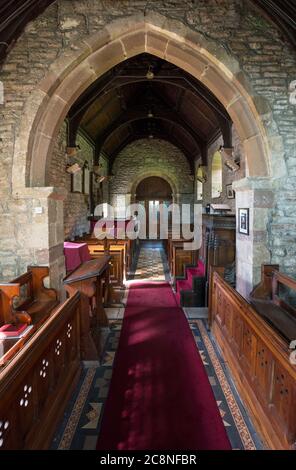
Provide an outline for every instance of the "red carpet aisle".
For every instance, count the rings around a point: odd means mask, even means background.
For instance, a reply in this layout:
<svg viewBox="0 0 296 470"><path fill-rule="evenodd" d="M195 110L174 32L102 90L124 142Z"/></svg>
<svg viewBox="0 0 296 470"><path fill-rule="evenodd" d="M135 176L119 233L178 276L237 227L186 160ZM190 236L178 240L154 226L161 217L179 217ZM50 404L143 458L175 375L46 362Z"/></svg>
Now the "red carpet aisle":
<svg viewBox="0 0 296 470"><path fill-rule="evenodd" d="M177 305L170 285L165 282L138 282L130 288L120 341L115 360L109 394L106 404L97 448L103 450L176 450L227 449L231 448L213 393L187 321L181 309Z"/></svg>

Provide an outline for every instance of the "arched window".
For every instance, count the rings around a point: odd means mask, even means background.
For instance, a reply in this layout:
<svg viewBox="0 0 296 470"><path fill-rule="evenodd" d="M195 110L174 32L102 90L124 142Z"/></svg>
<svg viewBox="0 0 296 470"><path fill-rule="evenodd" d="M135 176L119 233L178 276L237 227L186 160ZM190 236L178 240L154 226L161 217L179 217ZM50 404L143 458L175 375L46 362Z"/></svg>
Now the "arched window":
<svg viewBox="0 0 296 470"><path fill-rule="evenodd" d="M220 152L219 153L218 151L214 153L212 161L212 170L211 174L212 188L212 198L219 198L222 192L222 158Z"/></svg>
<svg viewBox="0 0 296 470"><path fill-rule="evenodd" d="M197 173L197 201L202 201L203 199L203 171L201 167L199 167Z"/></svg>

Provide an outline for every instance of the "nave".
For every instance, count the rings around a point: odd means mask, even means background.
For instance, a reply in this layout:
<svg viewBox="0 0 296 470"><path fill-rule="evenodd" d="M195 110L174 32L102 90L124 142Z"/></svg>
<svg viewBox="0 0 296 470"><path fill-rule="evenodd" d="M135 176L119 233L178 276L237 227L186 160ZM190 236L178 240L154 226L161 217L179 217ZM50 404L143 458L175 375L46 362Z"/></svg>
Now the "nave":
<svg viewBox="0 0 296 470"><path fill-rule="evenodd" d="M295 0L26 0L0 1L0 450L97 449L97 456L107 449L184 449L247 449L296 450L296 442L296 107Z"/></svg>
<svg viewBox="0 0 296 470"><path fill-rule="evenodd" d="M206 320L194 318L198 315L197 309L180 309L177 305L171 285L164 281L168 274L168 262L161 242L149 241L141 243L137 254L125 297L126 307L106 309L110 322L110 330L106 335L100 366L85 368L77 389L52 442L52 449L119 450L223 449L235 449L248 450L263 449L263 445L254 428L244 408L208 330ZM189 378L194 377L193 383Z"/></svg>

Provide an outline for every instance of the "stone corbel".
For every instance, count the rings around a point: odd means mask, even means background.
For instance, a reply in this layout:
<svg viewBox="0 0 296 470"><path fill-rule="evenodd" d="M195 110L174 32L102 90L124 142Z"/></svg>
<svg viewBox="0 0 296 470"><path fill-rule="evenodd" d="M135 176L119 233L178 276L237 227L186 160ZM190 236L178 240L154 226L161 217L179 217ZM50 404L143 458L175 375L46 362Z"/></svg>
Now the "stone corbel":
<svg viewBox="0 0 296 470"><path fill-rule="evenodd" d="M239 164L235 159L233 148L228 148L221 146L219 150L220 154L221 154L222 160L225 166L231 170L231 171L235 172L239 170L240 166Z"/></svg>

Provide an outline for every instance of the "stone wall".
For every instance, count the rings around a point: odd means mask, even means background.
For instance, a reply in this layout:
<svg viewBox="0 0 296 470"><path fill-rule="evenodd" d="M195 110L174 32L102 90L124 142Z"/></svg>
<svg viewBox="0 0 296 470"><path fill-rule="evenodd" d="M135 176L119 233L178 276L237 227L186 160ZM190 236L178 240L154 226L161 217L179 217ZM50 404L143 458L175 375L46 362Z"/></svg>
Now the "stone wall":
<svg viewBox="0 0 296 470"><path fill-rule="evenodd" d="M45 76L51 64L64 53L69 57L74 54L79 44L114 20L145 12L145 18L154 12L164 15L170 20L178 20L191 30L201 34L206 48L207 41L213 41L217 46L217 51L223 49L227 56L238 62L242 81L247 80L251 95L257 95L257 106L262 105L262 123L267 133L270 147L274 155L272 165L275 179L270 182L269 188L276 196L273 207L268 209L266 230L268 254L260 252L258 256L257 278L261 261L279 262L284 271L296 274L295 251L296 216L294 212L296 197L296 107L289 103L288 85L296 77L296 57L295 52L276 27L261 16L248 0L207 0L193 1L176 0L172 1L156 0L152 2L137 0L116 1L112 0L58 0L34 21L30 23L9 54L1 70L0 79L4 85L5 102L0 107L0 204L1 221L0 242L0 277L6 278L19 273L27 263L49 259L43 253L49 242L38 237L38 225L21 231L20 227L33 225L36 220L33 210L34 205L42 205L46 215L50 191L36 192L33 197L30 190L20 198L16 195L11 196L12 184L11 179L12 161L15 150L15 142L20 130L20 121L25 109L25 104L37 85ZM55 230L52 238L61 240L58 224L52 223L47 231ZM26 239L36 230L36 239L33 247ZM52 261L60 252L60 244L52 249ZM283 154L287 176L283 175L282 160ZM23 177L24 168L15 178ZM54 202L63 197L54 195ZM258 184L252 181L250 187Z"/></svg>
<svg viewBox="0 0 296 470"><path fill-rule="evenodd" d="M82 193L71 192L71 175L66 172L67 160L66 150L67 144L67 125L66 121L63 125L57 138L52 157L50 169L50 185L66 189L67 195L64 201L64 233L65 239L74 239L75 236L80 236L84 233L89 231L89 224L88 217L90 214L90 197ZM94 148L79 131L76 142L79 147L75 160L83 167L86 161L91 172L93 166Z"/></svg>
<svg viewBox="0 0 296 470"><path fill-rule="evenodd" d="M236 131L233 127L232 135L235 158L240 161L240 169L236 172L230 171L226 166L222 164L222 192L219 198L212 198L212 190L211 169L212 159L214 154L223 144L223 138L221 136L208 147L207 158L208 165L204 172L207 179L203 186L203 197L202 204L204 209L207 204L213 203L218 204L227 204L231 208L231 212L235 214L236 204L235 199L230 199L227 197L226 186L245 177L245 158L244 151ZM197 196L197 187L195 193Z"/></svg>
<svg viewBox="0 0 296 470"><path fill-rule="evenodd" d="M134 200L137 184L146 177L151 176L160 176L167 180L171 185L175 202L184 203L193 203L193 184L192 177L190 177L191 171L188 161L182 152L176 147L167 141L147 138L135 141L127 146L118 154L113 165L112 172L114 176L111 181L110 186L110 203L115 206L117 195L120 198L125 197L127 203Z"/></svg>

